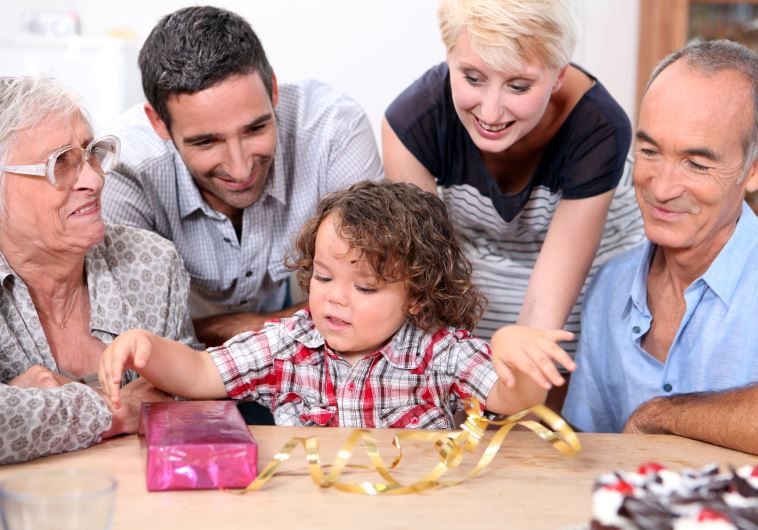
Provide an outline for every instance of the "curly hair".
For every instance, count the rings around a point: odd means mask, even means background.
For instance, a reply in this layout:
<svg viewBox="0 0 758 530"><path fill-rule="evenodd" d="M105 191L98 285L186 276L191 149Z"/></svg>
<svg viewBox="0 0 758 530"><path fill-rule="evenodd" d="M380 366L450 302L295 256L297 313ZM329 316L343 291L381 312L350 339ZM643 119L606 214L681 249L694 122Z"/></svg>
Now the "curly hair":
<svg viewBox="0 0 758 530"><path fill-rule="evenodd" d="M422 190L413 184L363 181L355 184L345 190L329 194L322 200L316 213L301 230L296 244L297 258L288 260L287 267L296 271L300 286L307 294L313 273L316 238L319 226L332 212L338 216L337 234L348 243L351 250L358 250L381 282L403 281L407 287L408 299L417 311L409 315L410 322L424 331L434 331L444 326L472 329L480 318L486 303L484 297L471 281L471 264L464 254L456 237L444 204L436 195Z"/></svg>

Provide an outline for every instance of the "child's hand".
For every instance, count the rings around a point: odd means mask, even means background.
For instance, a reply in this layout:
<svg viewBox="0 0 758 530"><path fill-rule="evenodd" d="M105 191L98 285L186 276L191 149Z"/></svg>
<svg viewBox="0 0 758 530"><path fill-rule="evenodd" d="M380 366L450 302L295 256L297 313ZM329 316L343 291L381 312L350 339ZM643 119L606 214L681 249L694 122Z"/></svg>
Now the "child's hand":
<svg viewBox="0 0 758 530"><path fill-rule="evenodd" d="M134 329L120 335L105 349L102 355L98 372L98 377L104 393L112 403L115 409L120 407L120 384L123 372L131 368L138 371L146 366L149 361L152 351L152 334L144 330Z"/></svg>
<svg viewBox="0 0 758 530"><path fill-rule="evenodd" d="M556 342L574 339L574 333L562 330L541 330L519 325L512 325L501 328L493 335L492 340L493 361L499 374L510 374L514 369L527 375L541 387L548 390L554 385L561 386L565 381L556 368L556 362L570 371L574 370L576 365L566 352L558 346ZM514 387L512 378L500 377L509 388Z"/></svg>

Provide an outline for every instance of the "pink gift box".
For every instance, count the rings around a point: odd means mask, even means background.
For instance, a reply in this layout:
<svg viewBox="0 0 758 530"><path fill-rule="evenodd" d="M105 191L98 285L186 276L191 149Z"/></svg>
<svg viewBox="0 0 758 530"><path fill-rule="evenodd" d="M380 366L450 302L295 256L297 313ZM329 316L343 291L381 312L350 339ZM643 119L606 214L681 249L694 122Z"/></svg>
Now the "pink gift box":
<svg viewBox="0 0 758 530"><path fill-rule="evenodd" d="M234 402L230 401L175 401L177 402L142 403L140 434L144 434L147 451L147 487L148 491L201 489L243 488L257 477L257 446Z"/></svg>

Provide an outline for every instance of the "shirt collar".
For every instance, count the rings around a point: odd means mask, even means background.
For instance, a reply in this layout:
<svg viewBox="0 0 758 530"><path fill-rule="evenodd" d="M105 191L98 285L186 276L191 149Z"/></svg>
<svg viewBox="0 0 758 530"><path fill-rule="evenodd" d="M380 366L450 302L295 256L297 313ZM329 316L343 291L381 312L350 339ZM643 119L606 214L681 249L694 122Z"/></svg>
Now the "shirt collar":
<svg viewBox="0 0 758 530"><path fill-rule="evenodd" d="M729 239L710 266L701 277L708 287L728 306L738 286L742 272L747 265L747 261L753 249L758 243L758 219L747 203L743 201L741 214L734 231ZM651 258L656 246L646 239L642 257L637 267L629 301L643 314L647 312L647 280Z"/></svg>
<svg viewBox="0 0 758 530"><path fill-rule="evenodd" d="M207 204L203 198L193 178L176 147L172 141L165 141L173 154L173 160L177 177L179 212L182 220L198 210L203 211L206 216L212 217L223 216ZM264 189L260 200L266 196L270 196L282 204L286 204L287 191L286 186L287 182L282 173L284 169L283 153L286 147L283 143L283 136L279 121L278 115L275 114L277 122L277 146L274 153L274 162L270 170L268 183Z"/></svg>
<svg viewBox="0 0 758 530"><path fill-rule="evenodd" d="M739 284L742 272L748 265L747 261L752 253L753 249L758 243L758 219L747 203L743 201L741 214L734 231L729 239L702 277L711 290L728 306Z"/></svg>
<svg viewBox="0 0 758 530"><path fill-rule="evenodd" d="M412 324L407 322L397 331L390 341L371 355L382 355L388 363L397 368L411 370L419 367L424 358L424 354L429 346L440 336L450 335L444 329L433 336L424 332ZM297 312L291 318L286 319L285 328L295 341L312 350L326 349L325 339L316 329L308 309L304 309ZM307 356L312 363L321 362L321 357ZM304 356L300 362L308 362Z"/></svg>
<svg viewBox="0 0 758 530"><path fill-rule="evenodd" d="M3 254L0 252L0 287L5 287L6 281L9 277L15 277L16 275L7 262Z"/></svg>
<svg viewBox="0 0 758 530"><path fill-rule="evenodd" d="M642 257L637 265L629 296L629 301L625 309L625 315L629 311L632 305L641 313L645 315L648 311L647 307L647 280L652 256L655 246L648 240L644 240L642 252Z"/></svg>

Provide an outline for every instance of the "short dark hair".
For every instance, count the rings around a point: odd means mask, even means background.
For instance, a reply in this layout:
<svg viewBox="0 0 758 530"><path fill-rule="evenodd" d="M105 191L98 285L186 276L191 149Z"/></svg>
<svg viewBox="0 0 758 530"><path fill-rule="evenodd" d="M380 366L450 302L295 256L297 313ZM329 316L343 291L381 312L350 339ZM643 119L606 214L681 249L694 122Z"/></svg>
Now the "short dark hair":
<svg viewBox="0 0 758 530"><path fill-rule="evenodd" d="M435 194L424 191L413 184L363 181L355 184L345 190L329 194L321 202L315 215L303 227L296 243L297 259L288 261L289 268L297 271L299 285L307 294L313 271L316 237L320 225L326 217L333 213L337 213L338 233L352 248L360 251L370 264L379 280L384 282L403 281L408 289L409 300L420 310L415 314L409 315L410 322L425 331L434 331L442 327L453 326L470 330L477 324L486 304L484 297L471 281L471 266L456 237L444 203Z"/></svg>
<svg viewBox="0 0 758 530"><path fill-rule="evenodd" d="M273 92L273 72L261 43L249 24L237 14L213 6L195 6L178 10L162 18L148 36L140 51L138 61L141 72L143 89L146 97L166 126L170 128L170 118L167 108L167 101L171 96L199 92L235 75L245 75L258 72L270 97Z"/></svg>

